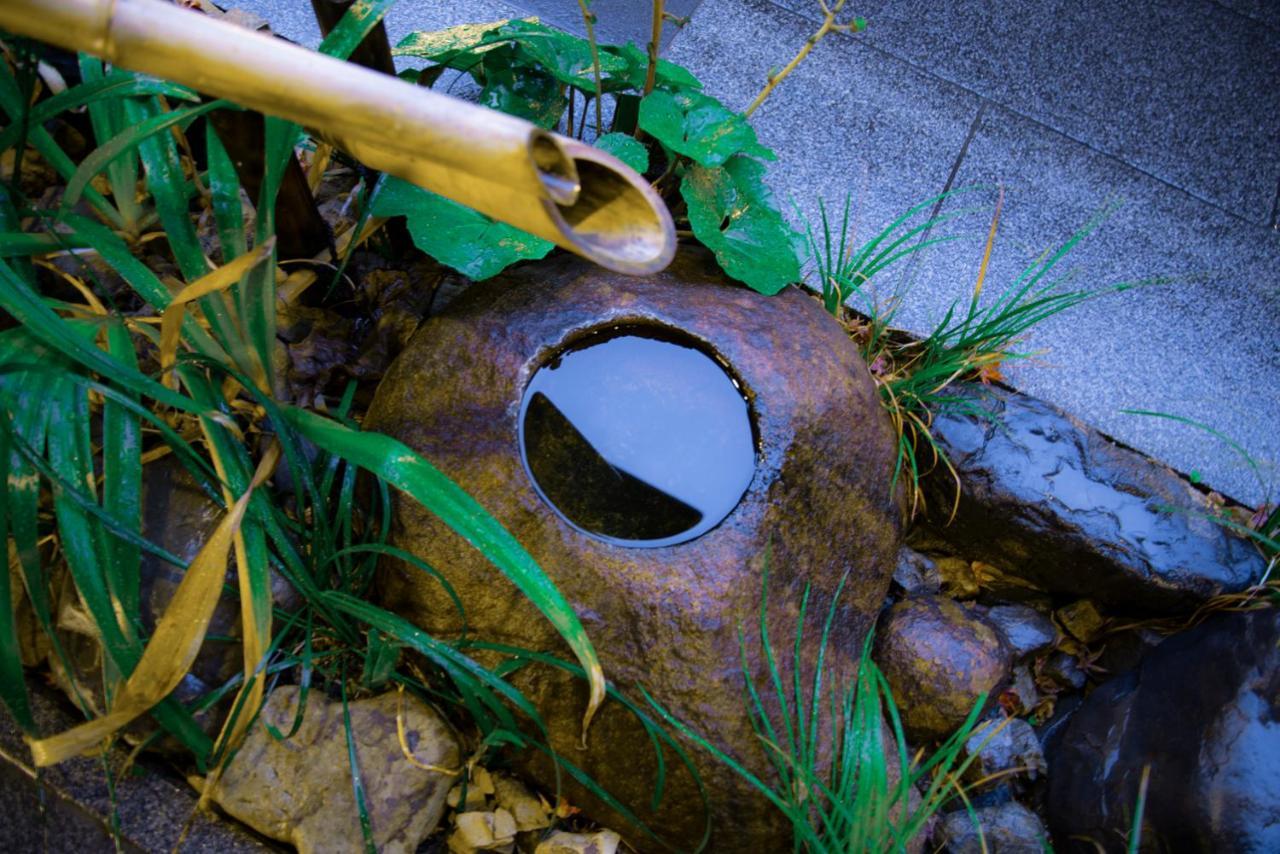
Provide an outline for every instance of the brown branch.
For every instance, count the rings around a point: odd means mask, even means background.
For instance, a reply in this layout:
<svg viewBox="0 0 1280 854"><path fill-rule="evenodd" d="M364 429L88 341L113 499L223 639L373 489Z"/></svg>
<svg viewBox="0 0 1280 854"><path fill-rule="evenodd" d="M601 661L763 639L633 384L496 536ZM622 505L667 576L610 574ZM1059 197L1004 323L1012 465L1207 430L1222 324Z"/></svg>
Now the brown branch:
<svg viewBox="0 0 1280 854"><path fill-rule="evenodd" d="M806 43L792 60L780 72L768 75L766 84L743 114L749 116L761 105L772 92L808 55L820 41L832 32L840 32L854 34L865 29L865 22L857 18L844 23L837 23L836 18L843 8L847 0L837 0L831 7L823 0L819 0L819 5L824 15L824 21L817 31L807 39Z"/></svg>

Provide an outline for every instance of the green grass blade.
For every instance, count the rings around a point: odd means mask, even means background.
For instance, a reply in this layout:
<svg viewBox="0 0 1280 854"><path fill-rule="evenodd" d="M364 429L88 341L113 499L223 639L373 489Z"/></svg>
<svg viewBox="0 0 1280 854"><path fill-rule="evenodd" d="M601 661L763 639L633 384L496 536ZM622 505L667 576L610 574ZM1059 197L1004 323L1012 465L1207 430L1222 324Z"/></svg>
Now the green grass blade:
<svg viewBox="0 0 1280 854"><path fill-rule="evenodd" d="M130 151L110 162L106 169L115 206L125 221L128 231L135 234L141 211L135 197L138 175L138 161L135 152ZM90 99L87 104L95 139L101 146L126 128L121 103L117 100ZM79 63L82 78L90 89L103 82L106 76L102 61L96 57L81 53Z"/></svg>
<svg viewBox="0 0 1280 854"><path fill-rule="evenodd" d="M102 426L103 505L126 525L129 531L141 537L142 442L141 419L137 414L107 399L103 405ZM107 545L107 568L118 594L126 620L137 623L141 617L140 578L141 551L135 543L113 537ZM119 322L107 326L108 353L123 363L137 369L137 360L133 342L126 328Z"/></svg>
<svg viewBox="0 0 1280 854"><path fill-rule="evenodd" d="M0 699L25 733L36 733L36 725L31 711L22 664L17 627L17 616L11 593L11 576L8 551L6 547L5 565L0 571ZM9 543L8 486L10 479L9 429L7 423L0 426L0 543Z"/></svg>
<svg viewBox="0 0 1280 854"><path fill-rule="evenodd" d="M353 3L339 22L322 41L318 48L319 53L345 60L374 28L381 22L396 0L365 0L365 2Z"/></svg>
<svg viewBox="0 0 1280 854"><path fill-rule="evenodd" d="M145 143L173 127L185 124L214 109L230 106L228 102L219 100L150 117L126 129L90 153L75 170L68 180L62 203L64 209L69 209L91 189L89 182L117 158L129 152L136 150ZM163 180L173 187L177 180L173 175L164 175ZM150 180L149 185L162 183L156 180Z"/></svg>
<svg viewBox="0 0 1280 854"><path fill-rule="evenodd" d="M565 640L591 677L594 692L597 682L603 690L603 675L594 649L575 613L554 584L521 545L474 499L426 460L399 441L387 436L356 431L314 413L294 407L286 407L283 415L301 435L321 448L368 470L409 495L433 512L497 566L548 619Z"/></svg>
<svg viewBox="0 0 1280 854"><path fill-rule="evenodd" d="M241 185L233 164L214 128L213 123L209 121L206 125L206 144L208 160L208 176L213 214L217 225L222 251L221 263L225 264L247 252L244 217L241 202Z"/></svg>

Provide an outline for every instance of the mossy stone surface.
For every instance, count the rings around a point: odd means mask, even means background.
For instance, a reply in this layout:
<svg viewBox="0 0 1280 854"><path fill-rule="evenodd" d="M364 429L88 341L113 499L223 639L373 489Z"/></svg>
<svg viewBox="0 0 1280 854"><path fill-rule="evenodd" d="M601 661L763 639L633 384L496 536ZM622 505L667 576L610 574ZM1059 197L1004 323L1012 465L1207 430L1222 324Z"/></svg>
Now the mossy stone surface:
<svg viewBox="0 0 1280 854"><path fill-rule="evenodd" d="M421 329L379 387L365 427L391 434L421 453L478 499L533 555L575 608L599 653L607 677L635 698L641 684L666 708L758 774L767 774L767 758L745 712L738 629L745 630L751 671L765 687L758 643L763 567L769 553L769 617L773 642L788 675L804 585L812 585L800 669L810 674L828 605L843 575L849 574L827 657L832 677L851 672L864 638L885 598L901 533L901 504L891 491L895 439L867 369L844 332L811 297L793 289L768 298L727 282L704 254L686 253L665 273L640 280L608 273L571 258L559 258L476 285ZM637 549L604 542L572 527L538 496L522 462L517 428L522 396L532 374L564 347L593 332L620 324L679 329L729 367L750 401L759 440L756 472L740 503L718 526L696 539L673 546ZM667 755L666 797L657 810L648 809L657 764L647 735L617 703L608 703L591 728L586 752L578 748L586 687L549 670L525 669L513 679L537 705L549 726L551 743L680 848L693 847L702 835L705 814L696 787L673 755ZM445 575L463 600L470 635L572 657L547 620L477 551L414 502L396 499L393 544L416 553ZM714 830L710 850L740 850L748 844L789 847L789 828L771 806L731 771L689 746L713 806ZM435 580L401 563L382 568L378 588L382 602L439 636L456 636L460 629L456 611ZM567 786L567 797L644 849L655 845L575 786ZM532 760L546 784L554 782L548 762Z"/></svg>

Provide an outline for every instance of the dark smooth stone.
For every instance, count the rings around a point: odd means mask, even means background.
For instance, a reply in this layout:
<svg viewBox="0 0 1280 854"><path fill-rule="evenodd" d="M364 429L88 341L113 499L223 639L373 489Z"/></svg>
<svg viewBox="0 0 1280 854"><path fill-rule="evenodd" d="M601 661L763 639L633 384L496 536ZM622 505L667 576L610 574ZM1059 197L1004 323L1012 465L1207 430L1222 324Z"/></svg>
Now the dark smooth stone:
<svg viewBox="0 0 1280 854"><path fill-rule="evenodd" d="M1144 768L1151 768L1144 814L1143 844L1152 850L1270 852L1280 850L1280 610L1266 610L1219 615L1188 631L1165 640L1135 669L1096 688L1074 715L1059 741L1049 743L1050 779L1049 820L1065 851L1094 851L1092 845L1077 838L1111 842L1127 834Z"/></svg>

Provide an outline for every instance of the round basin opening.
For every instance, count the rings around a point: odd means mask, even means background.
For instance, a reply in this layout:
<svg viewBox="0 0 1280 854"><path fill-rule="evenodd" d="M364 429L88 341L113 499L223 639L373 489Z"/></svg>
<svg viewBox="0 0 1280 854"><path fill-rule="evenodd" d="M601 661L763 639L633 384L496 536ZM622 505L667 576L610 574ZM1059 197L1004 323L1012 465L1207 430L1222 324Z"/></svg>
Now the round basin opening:
<svg viewBox="0 0 1280 854"><path fill-rule="evenodd" d="M523 396L519 420L521 453L527 471L540 497L575 529L607 542L630 547L659 547L690 541L717 526L738 504L755 474L756 452L752 416L741 386L720 363L688 335L661 328L635 325L596 331L568 346L535 372Z"/></svg>

